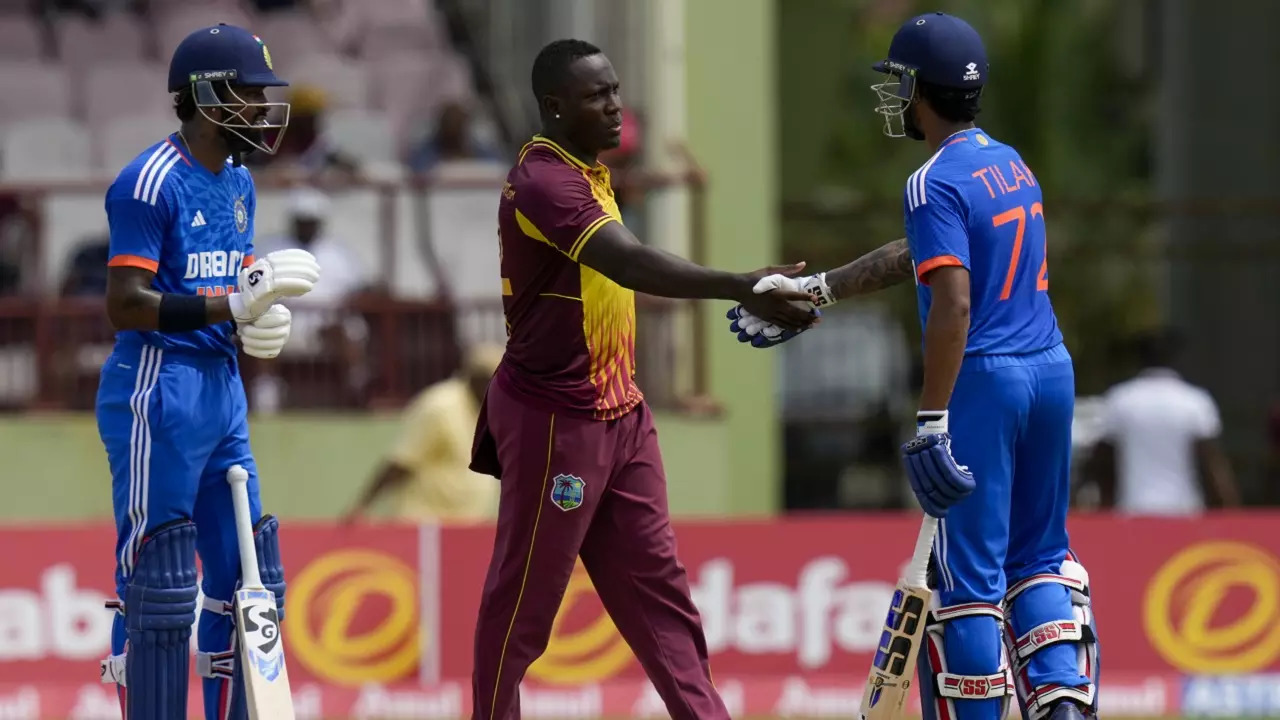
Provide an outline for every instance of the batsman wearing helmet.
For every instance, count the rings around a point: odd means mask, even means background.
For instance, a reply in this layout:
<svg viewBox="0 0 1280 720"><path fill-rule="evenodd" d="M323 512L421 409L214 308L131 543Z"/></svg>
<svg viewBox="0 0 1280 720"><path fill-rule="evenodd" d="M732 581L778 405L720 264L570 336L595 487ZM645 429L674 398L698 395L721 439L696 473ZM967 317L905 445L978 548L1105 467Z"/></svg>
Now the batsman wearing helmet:
<svg viewBox="0 0 1280 720"><path fill-rule="evenodd" d="M1039 182L1017 152L974 125L989 66L978 32L962 20L939 12L911 18L893 37L887 58L873 67L889 78L874 86L887 135L925 141L933 153L907 180L904 195L905 236L841 268L811 276L765 278L756 289L805 290L819 298L819 306L914 279L923 329L925 374L915 440L903 446L904 465L922 509L940 520L932 557L933 603L919 657L923 713L927 720L996 720L1003 717L1010 696L1016 696L1026 720L1096 716L1098 661L1087 573L1070 550L1066 528L1074 389L1074 369L1050 303L1044 203ZM796 337L738 307L730 311L731 331L756 347L769 347Z"/></svg>
<svg viewBox="0 0 1280 720"><path fill-rule="evenodd" d="M181 129L146 149L121 171L104 198L110 233L107 310L117 334L114 349L102 368L95 413L111 470L117 541L115 550L117 601L111 654L102 664L102 681L117 683L125 720L173 720L187 717L190 641L198 600L196 557L200 557L205 598L198 628L196 670L204 679L204 715L209 719L247 718L228 602L239 582L240 564L227 470L235 464L246 468L259 565L264 584L275 593L283 616L284 581L274 517L261 514L256 466L250 451L246 400L237 365L236 337L248 355L275 358L289 337L291 316L276 300L309 292L319 278L319 267L308 252L292 249L254 259L255 184L239 158L248 151L273 152L288 121L288 105L266 102L265 88L287 84L276 76L264 42L244 29L220 24L193 32L175 49L167 87L173 95ZM279 122L267 122L271 110L281 111Z"/></svg>

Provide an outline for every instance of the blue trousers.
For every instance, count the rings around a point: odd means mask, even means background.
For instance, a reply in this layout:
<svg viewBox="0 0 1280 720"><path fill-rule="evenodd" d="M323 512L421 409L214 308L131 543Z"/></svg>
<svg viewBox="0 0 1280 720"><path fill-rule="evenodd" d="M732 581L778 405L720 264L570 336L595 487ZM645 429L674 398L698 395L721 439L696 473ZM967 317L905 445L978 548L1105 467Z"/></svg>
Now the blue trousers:
<svg viewBox="0 0 1280 720"><path fill-rule="evenodd" d="M1069 549L1066 519L1069 505L1071 432L1075 393L1073 364L1067 350L1062 346L1026 356L980 356L965 358L949 407L953 455L960 464L969 466L977 481L976 492L952 508L940 523L934 549L938 604L944 608L974 603L1000 605L1010 584L1039 573L1058 574ZM945 623L943 650L947 672L963 675L991 675L999 670L1002 642L999 625L994 617L968 616ZM1034 654L1027 670L1032 687L1052 683L1077 687L1090 681L1080 674L1074 645L1060 644ZM1014 625L1072 618L1069 590L1059 584L1039 587L1033 606ZM999 699L955 701L955 720L992 720L998 712Z"/></svg>
<svg viewBox="0 0 1280 720"><path fill-rule="evenodd" d="M118 596L123 599L140 544L155 528L187 520L196 524L196 546L203 575L200 586L207 598L230 602L240 577L240 563L231 496L225 473L234 464L242 465L250 474L248 489L253 523L261 517L258 474L250 449L245 391L234 358L183 354L146 345L118 345L102 369L96 409L98 428L108 456L112 478L113 504L117 532L115 577ZM233 626L229 615L201 611L197 633L198 648L205 653L230 650ZM205 704L208 717L214 717L231 684L223 680L205 680ZM112 634L112 655L125 653L126 635L123 616L117 615Z"/></svg>

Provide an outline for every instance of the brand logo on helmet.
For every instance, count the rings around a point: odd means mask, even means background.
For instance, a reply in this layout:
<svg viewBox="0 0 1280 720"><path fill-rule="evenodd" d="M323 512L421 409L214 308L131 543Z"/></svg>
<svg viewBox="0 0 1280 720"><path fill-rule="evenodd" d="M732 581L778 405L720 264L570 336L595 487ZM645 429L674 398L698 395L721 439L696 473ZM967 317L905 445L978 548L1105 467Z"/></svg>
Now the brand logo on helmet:
<svg viewBox="0 0 1280 720"><path fill-rule="evenodd" d="M203 81L213 81L220 80L231 81L236 79L237 75L236 69L228 70L205 71L189 73L189 81L192 83Z"/></svg>
<svg viewBox="0 0 1280 720"><path fill-rule="evenodd" d="M978 68L976 63L971 62L966 65L966 71L963 76L963 80L968 82L971 81L976 81L980 79L981 75L977 68Z"/></svg>

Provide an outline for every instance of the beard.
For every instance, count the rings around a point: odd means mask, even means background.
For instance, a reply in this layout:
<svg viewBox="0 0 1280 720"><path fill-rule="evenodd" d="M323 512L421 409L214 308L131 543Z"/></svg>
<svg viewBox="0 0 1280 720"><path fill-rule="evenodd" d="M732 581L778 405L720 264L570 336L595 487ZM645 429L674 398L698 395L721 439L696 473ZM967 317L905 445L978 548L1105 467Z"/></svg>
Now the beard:
<svg viewBox="0 0 1280 720"><path fill-rule="evenodd" d="M920 130L915 118L915 104L911 103L905 110L903 114L903 127L905 135L914 140L921 141L925 139L924 133Z"/></svg>
<svg viewBox="0 0 1280 720"><path fill-rule="evenodd" d="M227 128L220 128L220 135L232 153L246 153L256 149L255 143L259 145L265 144L263 130L256 128L238 128L234 131Z"/></svg>

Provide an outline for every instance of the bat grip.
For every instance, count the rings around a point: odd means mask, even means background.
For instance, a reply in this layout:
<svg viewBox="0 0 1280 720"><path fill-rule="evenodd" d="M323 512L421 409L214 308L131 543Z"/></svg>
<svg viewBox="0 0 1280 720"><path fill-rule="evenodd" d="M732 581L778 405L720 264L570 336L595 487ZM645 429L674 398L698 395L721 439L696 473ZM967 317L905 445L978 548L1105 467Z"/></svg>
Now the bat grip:
<svg viewBox="0 0 1280 720"><path fill-rule="evenodd" d="M236 532L241 562L242 578L241 588L263 588L257 561L256 547L253 535L250 504L247 490L248 474L241 466L235 465L228 471L227 480L230 485L233 503Z"/></svg>
<svg viewBox="0 0 1280 720"><path fill-rule="evenodd" d="M938 524L938 519L927 514L922 523L915 545L911 559L907 567L904 578L909 587L923 588L927 586L927 572L930 553Z"/></svg>

